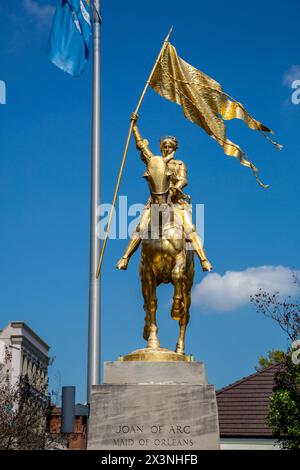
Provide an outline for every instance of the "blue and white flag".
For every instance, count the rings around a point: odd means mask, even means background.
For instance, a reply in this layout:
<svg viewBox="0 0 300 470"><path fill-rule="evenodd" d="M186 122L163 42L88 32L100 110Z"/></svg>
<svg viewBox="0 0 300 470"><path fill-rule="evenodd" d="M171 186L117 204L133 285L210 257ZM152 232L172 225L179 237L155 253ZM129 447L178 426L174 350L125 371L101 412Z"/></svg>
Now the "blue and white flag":
<svg viewBox="0 0 300 470"><path fill-rule="evenodd" d="M49 40L47 52L51 61L59 68L75 77L79 76L83 70L89 57L91 45L92 31L92 9L90 5L91 0L59 0L55 15Z"/></svg>

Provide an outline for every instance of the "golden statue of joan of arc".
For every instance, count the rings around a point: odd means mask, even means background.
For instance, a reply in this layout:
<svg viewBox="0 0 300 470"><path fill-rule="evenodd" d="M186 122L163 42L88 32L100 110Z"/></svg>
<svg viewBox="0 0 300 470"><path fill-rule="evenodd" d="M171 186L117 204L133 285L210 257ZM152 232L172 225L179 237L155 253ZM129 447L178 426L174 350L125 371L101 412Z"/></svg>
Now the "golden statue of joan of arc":
<svg viewBox="0 0 300 470"><path fill-rule="evenodd" d="M163 160L167 165L168 172L170 173L170 179L169 196L176 209L182 212L183 223L182 227L187 241L191 243L193 248L200 260L203 271L211 271L212 267L206 256L202 241L195 228L192 222L191 212L189 203L191 198L183 192L183 188L188 185L186 164L182 161L174 158L178 146L178 142L176 138L172 136L166 136L160 139L160 148ZM126 270L130 259L139 246L141 241L141 234L146 233L150 220L150 215L151 195L142 214L140 222L136 228L123 256L117 264L116 268ZM133 132L137 148L141 152L141 160L146 164L154 155L149 146L149 142L145 139L143 139L136 124L138 117L134 113L130 119L134 121Z"/></svg>

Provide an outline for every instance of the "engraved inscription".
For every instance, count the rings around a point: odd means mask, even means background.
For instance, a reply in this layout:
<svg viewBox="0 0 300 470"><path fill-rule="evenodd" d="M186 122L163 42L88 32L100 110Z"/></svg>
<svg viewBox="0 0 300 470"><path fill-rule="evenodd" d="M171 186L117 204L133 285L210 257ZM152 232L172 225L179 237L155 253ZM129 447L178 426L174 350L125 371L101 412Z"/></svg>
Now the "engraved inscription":
<svg viewBox="0 0 300 470"><path fill-rule="evenodd" d="M148 446L159 447L193 447L194 443L193 439L189 435L193 433L190 425L173 424L167 425L163 425L157 424L153 425L135 424L120 424L113 429L113 433L118 437L113 438L113 446L120 447L128 447L137 446L144 447Z"/></svg>
<svg viewBox="0 0 300 470"><path fill-rule="evenodd" d="M143 432L143 426L135 425L127 426L129 425L120 425L118 430L116 432L117 434L122 433L126 434L131 433Z"/></svg>

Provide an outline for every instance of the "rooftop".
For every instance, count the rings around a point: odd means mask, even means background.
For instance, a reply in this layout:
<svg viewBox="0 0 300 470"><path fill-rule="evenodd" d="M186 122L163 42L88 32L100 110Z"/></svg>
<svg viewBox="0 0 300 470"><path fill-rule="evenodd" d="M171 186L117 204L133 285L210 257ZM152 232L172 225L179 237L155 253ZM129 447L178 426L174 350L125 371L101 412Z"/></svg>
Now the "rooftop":
<svg viewBox="0 0 300 470"><path fill-rule="evenodd" d="M221 437L262 437L269 438L273 437L271 430L266 424L269 406L269 401L274 385L274 376L281 365L277 364L268 367L258 372L243 378L217 391L217 397L220 431Z"/></svg>
<svg viewBox="0 0 300 470"><path fill-rule="evenodd" d="M27 333L28 336L32 338L44 348L48 352L50 348L48 344L34 331L23 321L11 321L5 328L0 330L0 335L5 334L5 332L11 329L11 331L16 330L16 335L17 337L20 333L23 335Z"/></svg>

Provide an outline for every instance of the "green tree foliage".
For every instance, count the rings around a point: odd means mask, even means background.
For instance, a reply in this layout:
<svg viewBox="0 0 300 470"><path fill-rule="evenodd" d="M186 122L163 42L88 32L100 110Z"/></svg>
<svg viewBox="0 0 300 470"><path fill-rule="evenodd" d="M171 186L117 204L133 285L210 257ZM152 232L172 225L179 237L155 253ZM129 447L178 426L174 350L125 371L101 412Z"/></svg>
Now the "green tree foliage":
<svg viewBox="0 0 300 470"><path fill-rule="evenodd" d="M267 422L282 449L300 449L300 365L292 361L292 347L290 347L287 353L283 353L283 357L281 357L282 352L274 350L269 352L267 358L263 357L259 358L259 365L255 370L261 370L266 366L281 362L281 366L275 376L275 385L270 401L269 411ZM299 289L299 294L294 296L283 299L279 292L273 294L260 289L258 293L251 297L251 302L255 307L257 312L275 321L285 333L291 342L297 340L300 336L300 282L296 274L291 269L291 275L295 284Z"/></svg>
<svg viewBox="0 0 300 470"><path fill-rule="evenodd" d="M292 450L300 448L300 365L294 364L291 359L291 355L287 354L283 363L283 367L275 374L275 386L273 390L273 394L270 400L269 413L267 422L282 448Z"/></svg>
<svg viewBox="0 0 300 470"><path fill-rule="evenodd" d="M267 357L263 356L260 356L258 360L258 365L254 367L256 371L260 371L272 365L274 365L282 362L285 358L285 353L284 351L272 349L272 350L267 353Z"/></svg>

